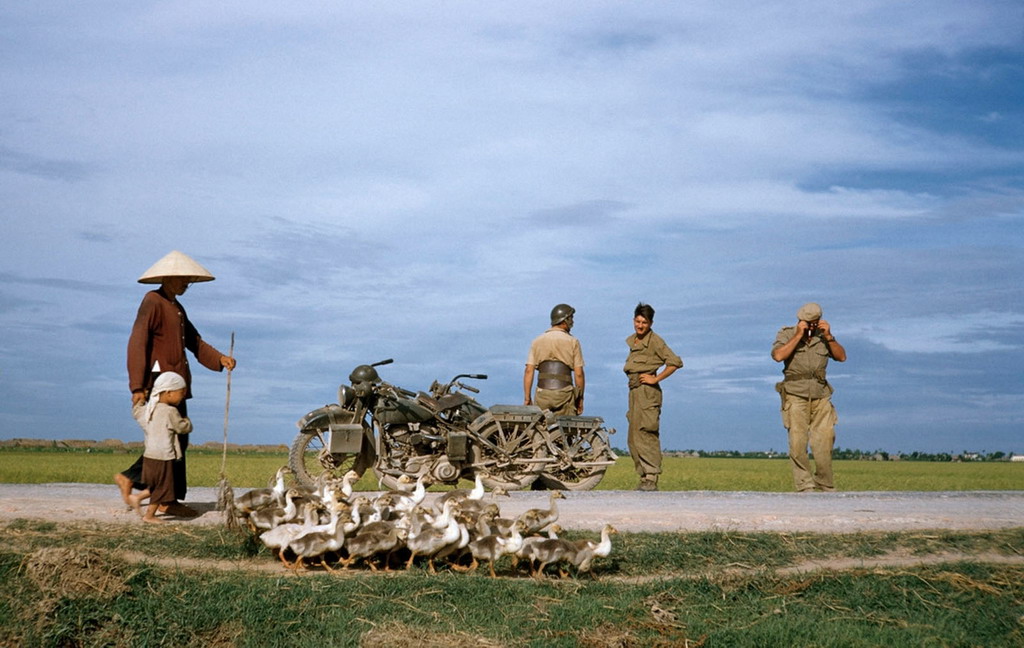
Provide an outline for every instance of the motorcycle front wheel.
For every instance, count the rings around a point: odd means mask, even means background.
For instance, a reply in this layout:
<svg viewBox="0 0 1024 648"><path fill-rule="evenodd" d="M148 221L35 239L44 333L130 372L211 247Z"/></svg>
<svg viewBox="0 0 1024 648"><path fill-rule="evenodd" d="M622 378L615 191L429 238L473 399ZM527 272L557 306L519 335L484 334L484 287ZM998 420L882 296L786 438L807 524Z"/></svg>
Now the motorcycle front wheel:
<svg viewBox="0 0 1024 648"><path fill-rule="evenodd" d="M289 454L289 466L293 472L295 480L300 486L309 489L316 488L318 479L326 473L330 477L339 479L349 471L354 469L360 454L332 454L326 444L326 431L316 430L308 433L300 432L293 441Z"/></svg>

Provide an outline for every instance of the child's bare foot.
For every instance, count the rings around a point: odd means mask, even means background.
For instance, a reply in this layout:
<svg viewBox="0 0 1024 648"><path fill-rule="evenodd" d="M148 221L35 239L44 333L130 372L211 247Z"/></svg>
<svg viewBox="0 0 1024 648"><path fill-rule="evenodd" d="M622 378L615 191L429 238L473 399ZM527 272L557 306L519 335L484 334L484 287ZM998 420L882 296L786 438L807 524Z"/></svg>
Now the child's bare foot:
<svg viewBox="0 0 1024 648"><path fill-rule="evenodd" d="M132 489L132 481L127 477L120 473L114 474L114 481L119 489L122 498L127 506L131 506L130 498Z"/></svg>
<svg viewBox="0 0 1024 648"><path fill-rule="evenodd" d="M162 519L152 516L146 515L142 517L142 521L148 523L157 523L162 524L167 522Z"/></svg>
<svg viewBox="0 0 1024 648"><path fill-rule="evenodd" d="M140 495L130 495L128 498L128 503L135 512L142 516L143 516L143 512L141 508L141 502L144 498Z"/></svg>

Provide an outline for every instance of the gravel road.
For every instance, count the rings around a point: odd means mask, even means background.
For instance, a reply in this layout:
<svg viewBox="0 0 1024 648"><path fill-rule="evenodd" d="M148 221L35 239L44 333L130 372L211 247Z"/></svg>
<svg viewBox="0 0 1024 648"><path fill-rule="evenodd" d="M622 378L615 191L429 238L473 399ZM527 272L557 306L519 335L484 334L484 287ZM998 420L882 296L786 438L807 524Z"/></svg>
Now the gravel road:
<svg viewBox="0 0 1024 648"><path fill-rule="evenodd" d="M704 531L835 532L925 530L983 530L1024 526L1024 491L920 492L853 492L804 494L782 493L695 491L642 493L631 491L593 491L577 493L567 492L565 500L558 500L561 526L567 529L599 530L605 523L611 523L620 531ZM20 518L54 521L87 521L142 524L137 516L125 508L114 484L0 484L0 520L8 521ZM216 488L191 488L186 503L203 513L194 519L167 518L186 524L222 524L222 513L215 511ZM548 492L515 492L508 498L497 498L503 514L509 518L529 508L548 506ZM248 489L238 489L236 496Z"/></svg>

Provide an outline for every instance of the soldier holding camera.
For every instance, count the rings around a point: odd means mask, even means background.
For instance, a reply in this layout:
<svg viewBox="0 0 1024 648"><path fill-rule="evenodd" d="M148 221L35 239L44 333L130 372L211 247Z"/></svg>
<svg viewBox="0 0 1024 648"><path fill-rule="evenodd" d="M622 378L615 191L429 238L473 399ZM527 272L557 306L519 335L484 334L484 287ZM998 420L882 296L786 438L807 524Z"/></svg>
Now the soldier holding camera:
<svg viewBox="0 0 1024 648"><path fill-rule="evenodd" d="M775 386L781 397L781 416L789 437L789 453L796 491L800 492L821 491L834 491L831 455L834 442L834 426L838 419L831 398L833 390L826 378L826 370L829 358L843 363L846 359L846 351L832 333L829 323L822 319L822 309L817 303L807 303L797 311L798 322L795 326L783 327L777 334L771 353L773 360L784 363L784 380ZM812 474L808 454L808 444L816 465Z"/></svg>

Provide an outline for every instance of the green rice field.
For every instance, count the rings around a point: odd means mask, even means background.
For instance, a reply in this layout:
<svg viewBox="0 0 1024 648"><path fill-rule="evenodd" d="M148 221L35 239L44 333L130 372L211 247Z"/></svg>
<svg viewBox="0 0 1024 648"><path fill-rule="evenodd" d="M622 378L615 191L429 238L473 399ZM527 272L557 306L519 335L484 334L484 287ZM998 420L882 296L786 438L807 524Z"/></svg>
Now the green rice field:
<svg viewBox="0 0 1024 648"><path fill-rule="evenodd" d="M885 462L834 461L837 489L844 491L935 491L1024 490L1024 463L996 462ZM789 463L783 459L706 458L665 457L660 485L663 490L689 490L787 492L792 490ZM126 468L135 460L135 455L122 452L57 449L5 449L0 449L0 483L109 483L114 473ZM234 487L264 487L278 468L288 461L284 451L261 453L228 453L226 475ZM222 453L192 448L188 454L189 484L195 486L215 486L220 478ZM629 457L622 457L608 471L597 490L624 490L634 488L637 480ZM363 490L375 490L378 486L370 473L356 487Z"/></svg>

